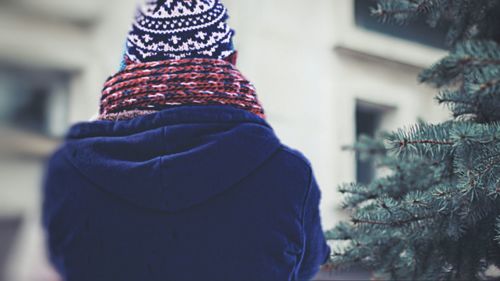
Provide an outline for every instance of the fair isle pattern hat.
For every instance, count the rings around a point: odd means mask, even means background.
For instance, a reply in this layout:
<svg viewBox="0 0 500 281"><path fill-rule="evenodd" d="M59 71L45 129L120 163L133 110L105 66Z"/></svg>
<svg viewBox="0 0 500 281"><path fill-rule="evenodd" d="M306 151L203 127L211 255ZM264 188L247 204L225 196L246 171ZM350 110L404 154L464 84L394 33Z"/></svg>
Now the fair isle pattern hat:
<svg viewBox="0 0 500 281"><path fill-rule="evenodd" d="M228 18L227 10L220 0L148 0L138 9L134 23L127 39L125 63L140 63L173 59L196 58L203 58L224 59L235 53L232 39L234 32L226 22Z"/></svg>

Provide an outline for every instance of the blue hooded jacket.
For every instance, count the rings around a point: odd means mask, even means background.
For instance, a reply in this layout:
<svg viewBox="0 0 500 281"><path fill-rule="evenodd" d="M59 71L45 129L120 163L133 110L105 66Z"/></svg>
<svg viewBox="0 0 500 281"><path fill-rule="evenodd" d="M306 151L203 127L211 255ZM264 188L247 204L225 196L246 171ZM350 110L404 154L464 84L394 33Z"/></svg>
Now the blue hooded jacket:
<svg viewBox="0 0 500 281"><path fill-rule="evenodd" d="M71 128L64 143L48 162L43 189L43 221L51 261L65 280L105 281L148 280L311 280L331 253L323 235L319 212L320 192L308 162L301 154L282 145L271 128L265 121L254 114L227 106L182 106L125 121L100 121L77 124Z"/></svg>

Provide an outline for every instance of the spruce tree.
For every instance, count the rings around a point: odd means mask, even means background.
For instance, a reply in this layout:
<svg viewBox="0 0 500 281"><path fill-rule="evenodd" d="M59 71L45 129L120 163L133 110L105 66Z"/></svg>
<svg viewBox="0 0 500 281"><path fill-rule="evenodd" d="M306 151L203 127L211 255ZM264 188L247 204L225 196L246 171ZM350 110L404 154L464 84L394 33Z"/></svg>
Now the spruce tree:
<svg viewBox="0 0 500 281"><path fill-rule="evenodd" d="M352 147L365 159L371 159L379 167L391 171L367 184L345 184L338 189L344 194L344 208L350 212L352 221L340 223L326 234L333 247L331 265L335 270L359 264L373 271L375 280L495 280L495 268L500 268L500 44L500 0L378 0L378 5L372 9L373 15L390 24L404 24L424 16L431 28L442 24L449 27L446 40L450 47L448 56L422 72L419 78L421 82L430 84L438 89L437 102L448 106L454 116L446 122L438 124L429 124L422 122L375 139L363 137Z"/></svg>

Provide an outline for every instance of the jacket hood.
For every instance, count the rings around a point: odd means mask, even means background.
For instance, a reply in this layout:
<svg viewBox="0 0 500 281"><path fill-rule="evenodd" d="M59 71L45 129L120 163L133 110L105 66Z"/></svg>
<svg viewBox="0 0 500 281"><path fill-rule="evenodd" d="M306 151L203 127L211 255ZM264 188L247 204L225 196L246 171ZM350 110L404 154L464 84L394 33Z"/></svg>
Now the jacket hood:
<svg viewBox="0 0 500 281"><path fill-rule="evenodd" d="M279 149L280 143L270 126L261 118L249 112L225 106L182 106L126 121L100 121L78 124L72 127L68 133L63 151L68 159L84 178L105 191L144 208L170 212L185 209L208 200L233 186L257 169Z"/></svg>

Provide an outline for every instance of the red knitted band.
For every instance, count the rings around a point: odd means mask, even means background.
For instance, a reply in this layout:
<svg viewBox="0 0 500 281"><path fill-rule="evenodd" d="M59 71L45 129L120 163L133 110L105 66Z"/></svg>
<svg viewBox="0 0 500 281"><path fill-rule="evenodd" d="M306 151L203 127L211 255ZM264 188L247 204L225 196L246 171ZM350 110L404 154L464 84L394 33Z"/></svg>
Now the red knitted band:
<svg viewBox="0 0 500 281"><path fill-rule="evenodd" d="M214 59L198 58L194 59L168 60L163 61L131 64L127 65L124 69L108 79L104 86L101 99L100 119L110 119L106 116L132 116L124 113L129 111L140 112L152 112L179 105L228 105L246 110L265 118L264 111L257 98L254 86L236 69L234 65L224 60Z"/></svg>

